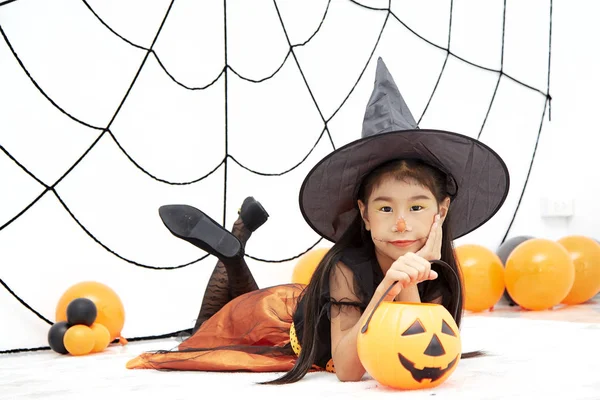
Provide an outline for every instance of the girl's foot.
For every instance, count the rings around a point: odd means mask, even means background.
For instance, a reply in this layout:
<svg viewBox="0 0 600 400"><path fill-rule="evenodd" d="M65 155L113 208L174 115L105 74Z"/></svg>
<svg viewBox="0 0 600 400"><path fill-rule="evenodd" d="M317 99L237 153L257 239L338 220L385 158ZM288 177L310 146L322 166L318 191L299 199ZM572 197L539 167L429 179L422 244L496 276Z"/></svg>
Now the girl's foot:
<svg viewBox="0 0 600 400"><path fill-rule="evenodd" d="M244 254L244 247L238 239L219 224L204 213L196 208L188 205L164 205L159 208L159 215L167 229L175 236L187 241L195 246L220 259L225 260L242 257Z"/></svg>
<svg viewBox="0 0 600 400"><path fill-rule="evenodd" d="M245 227L252 232L253 232L265 223L268 219L269 215L261 204L261 203L257 201L251 196L245 199L238 213Z"/></svg>

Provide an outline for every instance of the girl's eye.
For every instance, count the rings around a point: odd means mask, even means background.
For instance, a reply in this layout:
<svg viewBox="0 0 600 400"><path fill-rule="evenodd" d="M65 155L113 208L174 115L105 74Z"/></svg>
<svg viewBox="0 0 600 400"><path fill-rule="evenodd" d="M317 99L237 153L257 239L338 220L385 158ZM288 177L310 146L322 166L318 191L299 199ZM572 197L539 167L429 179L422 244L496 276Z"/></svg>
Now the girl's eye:
<svg viewBox="0 0 600 400"><path fill-rule="evenodd" d="M411 209L411 211L419 211L423 209L423 207L421 206L412 206Z"/></svg>
<svg viewBox="0 0 600 400"><path fill-rule="evenodd" d="M389 206L384 206L380 208L380 211L388 213L388 212L392 212L392 208Z"/></svg>

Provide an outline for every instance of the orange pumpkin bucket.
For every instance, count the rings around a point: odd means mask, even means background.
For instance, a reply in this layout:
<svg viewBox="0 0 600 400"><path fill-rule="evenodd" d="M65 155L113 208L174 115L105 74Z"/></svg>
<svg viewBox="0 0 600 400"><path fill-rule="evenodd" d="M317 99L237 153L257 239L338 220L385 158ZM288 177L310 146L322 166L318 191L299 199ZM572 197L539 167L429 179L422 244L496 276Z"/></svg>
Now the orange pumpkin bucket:
<svg viewBox="0 0 600 400"><path fill-rule="evenodd" d="M435 387L446 381L456 368L461 357L462 347L459 330L455 318L461 310L455 309L453 317L444 306L437 304L382 301L394 285L394 283L386 291L377 304L357 337L358 356L369 375L381 384L396 389L410 390ZM443 261L436 260L431 262L448 268L455 275L457 294L462 296L460 281L454 270Z"/></svg>

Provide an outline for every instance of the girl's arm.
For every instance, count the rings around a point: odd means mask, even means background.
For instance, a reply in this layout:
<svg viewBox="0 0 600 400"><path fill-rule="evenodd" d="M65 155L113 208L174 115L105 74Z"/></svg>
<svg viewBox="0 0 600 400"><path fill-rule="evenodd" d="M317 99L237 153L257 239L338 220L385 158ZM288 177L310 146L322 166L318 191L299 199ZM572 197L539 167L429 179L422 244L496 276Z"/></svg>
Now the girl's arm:
<svg viewBox="0 0 600 400"><path fill-rule="evenodd" d="M331 340L332 356L335 367L336 375L340 381L357 381L361 379L365 372L357 353L357 342L356 338L360 328L361 313L359 309L351 306L341 306L332 304L331 309ZM330 277L330 297L338 301L360 302L360 300L354 292L354 275L350 269L344 264L340 262L334 268Z"/></svg>
<svg viewBox="0 0 600 400"><path fill-rule="evenodd" d="M341 381L359 381L366 372L358 356L357 345L357 336L368 317L387 288L385 284L388 280L384 279L377 289L373 297L363 313L357 307L332 305L331 314L331 340L332 356L337 377ZM354 290L354 275L348 267L340 262L334 269L330 277L330 297L338 301L361 303ZM393 300L394 294L388 295L388 300Z"/></svg>
<svg viewBox="0 0 600 400"><path fill-rule="evenodd" d="M357 337L361 329L383 295L395 281L397 285L387 293L383 301L391 301L397 296L412 302L420 302L417 285L421 280L437 278L437 273L430 269L430 263L422 258L407 254L395 261L386 273L362 315L358 307L331 304L331 340L332 356L337 377L342 381L359 381L366 372L358 356L357 345ZM360 303L360 300L354 290L354 273L340 261L333 270L330 277L330 297L334 300L338 301ZM405 289L406 293L402 294Z"/></svg>

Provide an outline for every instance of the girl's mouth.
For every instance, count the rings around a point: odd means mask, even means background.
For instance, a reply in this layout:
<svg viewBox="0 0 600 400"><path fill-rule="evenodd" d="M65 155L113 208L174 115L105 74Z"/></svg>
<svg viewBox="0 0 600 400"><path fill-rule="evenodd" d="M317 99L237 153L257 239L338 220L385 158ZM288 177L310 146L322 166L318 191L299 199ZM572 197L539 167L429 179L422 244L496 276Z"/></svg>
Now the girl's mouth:
<svg viewBox="0 0 600 400"><path fill-rule="evenodd" d="M396 240L398 241L394 241L388 242L391 244L397 247L403 248L408 247L417 242L416 240Z"/></svg>

